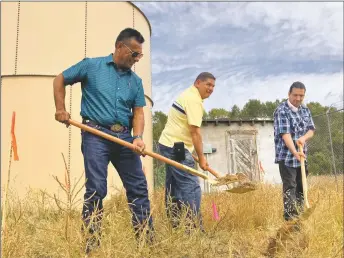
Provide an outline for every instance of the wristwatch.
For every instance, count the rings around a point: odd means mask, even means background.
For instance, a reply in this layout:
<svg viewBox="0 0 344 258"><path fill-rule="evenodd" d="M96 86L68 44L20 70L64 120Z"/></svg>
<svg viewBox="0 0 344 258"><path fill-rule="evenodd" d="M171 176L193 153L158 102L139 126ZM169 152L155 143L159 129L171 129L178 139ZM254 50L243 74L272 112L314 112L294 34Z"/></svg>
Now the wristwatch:
<svg viewBox="0 0 344 258"><path fill-rule="evenodd" d="M134 138L132 139L139 139L137 138L143 139L142 135L137 135L132 137Z"/></svg>

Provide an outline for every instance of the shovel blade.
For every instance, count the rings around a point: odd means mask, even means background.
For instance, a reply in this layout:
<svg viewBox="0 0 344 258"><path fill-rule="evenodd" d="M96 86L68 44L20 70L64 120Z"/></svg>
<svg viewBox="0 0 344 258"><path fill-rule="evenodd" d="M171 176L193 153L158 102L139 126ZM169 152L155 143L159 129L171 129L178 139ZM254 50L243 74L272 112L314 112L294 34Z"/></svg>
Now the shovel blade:
<svg viewBox="0 0 344 258"><path fill-rule="evenodd" d="M316 207L316 204L315 204L313 205L312 206L312 207L305 209L303 213L300 216L300 220L307 220L314 211Z"/></svg>
<svg viewBox="0 0 344 258"><path fill-rule="evenodd" d="M234 193L238 193L240 194L250 192L256 190L257 188L256 184L249 182L246 182L242 183L237 183L232 185L231 188L226 190L228 192Z"/></svg>
<svg viewBox="0 0 344 258"><path fill-rule="evenodd" d="M255 189L236 187L238 188L233 188L225 191L232 193L238 193L240 194L250 192L255 190Z"/></svg>

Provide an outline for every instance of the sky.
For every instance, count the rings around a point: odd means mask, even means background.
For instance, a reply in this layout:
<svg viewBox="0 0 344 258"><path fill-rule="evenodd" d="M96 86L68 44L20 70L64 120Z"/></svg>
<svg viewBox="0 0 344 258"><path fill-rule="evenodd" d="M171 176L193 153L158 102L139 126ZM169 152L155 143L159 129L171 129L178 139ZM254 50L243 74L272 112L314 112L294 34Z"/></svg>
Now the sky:
<svg viewBox="0 0 344 258"><path fill-rule="evenodd" d="M182 91L191 86L199 73L207 71L213 73L216 78L216 84L213 94L203 102L206 111L215 108L231 109L236 104L241 108L250 99L258 99L264 102L286 98L291 84L295 81L302 81L307 89L305 102L317 101L324 105L329 105L343 101L343 3L309 2L288 2L284 3L268 2L134 2L144 13L150 21L152 29L151 43L152 59L152 98L154 102L153 111L162 111L167 113L172 103Z"/></svg>

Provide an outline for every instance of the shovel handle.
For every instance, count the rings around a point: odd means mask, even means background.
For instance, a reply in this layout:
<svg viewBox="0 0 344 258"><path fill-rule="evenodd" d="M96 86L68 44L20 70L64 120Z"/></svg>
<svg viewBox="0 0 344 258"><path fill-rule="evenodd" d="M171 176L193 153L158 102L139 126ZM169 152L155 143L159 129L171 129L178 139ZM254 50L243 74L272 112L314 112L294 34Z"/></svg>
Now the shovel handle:
<svg viewBox="0 0 344 258"><path fill-rule="evenodd" d="M221 176L220 174L208 166L206 170L208 171L217 178L220 178ZM192 155L193 157L196 162L200 162L199 161L198 157L193 154Z"/></svg>
<svg viewBox="0 0 344 258"><path fill-rule="evenodd" d="M305 161L303 156L301 156L301 169L302 183L304 199L306 208L308 208L309 210L310 206L308 200L308 195L307 197L308 190L306 174L305 167ZM298 144L299 150L302 154L303 152L303 146L300 144Z"/></svg>
<svg viewBox="0 0 344 258"><path fill-rule="evenodd" d="M81 123L75 121L69 118L68 123L70 124L81 129L96 135L104 138L111 141L126 147L134 151L136 150L136 146L126 141L120 139L109 134L103 132L91 127ZM189 173L202 178L206 180L209 180L208 176L192 168L165 157L156 153L147 150L143 150L142 154L147 155L151 157L159 160Z"/></svg>

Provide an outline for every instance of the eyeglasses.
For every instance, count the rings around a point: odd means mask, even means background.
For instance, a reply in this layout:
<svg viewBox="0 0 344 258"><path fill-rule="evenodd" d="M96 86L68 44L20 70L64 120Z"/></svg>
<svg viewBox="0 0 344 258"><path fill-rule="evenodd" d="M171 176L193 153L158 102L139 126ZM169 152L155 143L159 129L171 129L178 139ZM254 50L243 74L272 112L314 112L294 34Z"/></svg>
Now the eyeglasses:
<svg viewBox="0 0 344 258"><path fill-rule="evenodd" d="M132 51L126 44L122 42L125 47L131 52L133 58L139 57L140 58L144 57L143 56L143 54L141 53Z"/></svg>

